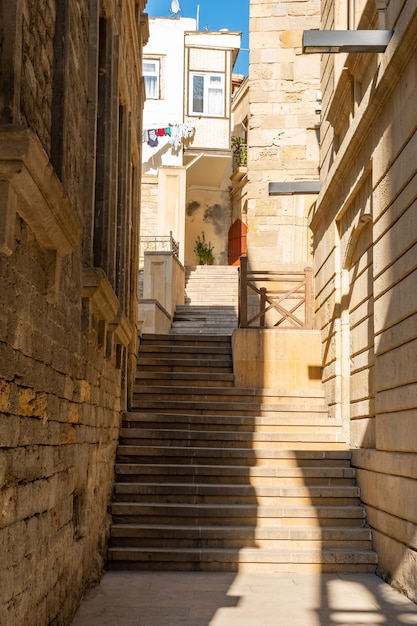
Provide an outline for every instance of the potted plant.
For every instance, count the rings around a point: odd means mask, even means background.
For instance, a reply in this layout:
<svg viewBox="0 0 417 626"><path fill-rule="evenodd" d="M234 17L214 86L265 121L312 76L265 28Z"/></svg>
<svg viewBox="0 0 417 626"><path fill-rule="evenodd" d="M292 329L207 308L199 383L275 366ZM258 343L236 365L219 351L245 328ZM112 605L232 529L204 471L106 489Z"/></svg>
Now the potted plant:
<svg viewBox="0 0 417 626"><path fill-rule="evenodd" d="M237 167L246 166L247 162L247 146L243 138L238 136L231 136L231 146L233 153L234 157L234 161Z"/></svg>
<svg viewBox="0 0 417 626"><path fill-rule="evenodd" d="M195 245L194 251L197 256L199 260L199 265L212 265L214 261L214 257L213 252L214 246L211 245L211 242L206 243L205 238L205 234L203 231L201 235L202 236L198 235L196 240Z"/></svg>

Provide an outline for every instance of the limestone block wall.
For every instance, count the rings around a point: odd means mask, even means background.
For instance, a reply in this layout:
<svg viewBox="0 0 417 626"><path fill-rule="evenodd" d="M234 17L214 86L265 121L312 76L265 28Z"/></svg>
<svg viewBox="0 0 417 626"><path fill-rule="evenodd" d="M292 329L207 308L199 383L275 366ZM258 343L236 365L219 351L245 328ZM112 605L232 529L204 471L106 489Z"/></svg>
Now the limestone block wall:
<svg viewBox="0 0 417 626"><path fill-rule="evenodd" d="M74 611L83 588L93 579L99 577L103 566L109 523L107 509L112 487L115 448L120 420L121 370L116 367L115 357L106 357L104 345L98 350L99 328L80 335L81 315L79 276L73 276L72 259L64 263L59 299L55 305L48 304L44 296L46 268L45 255L28 227L18 217L15 231L19 242L13 257L1 260L0 401L0 511L0 542L2 546L0 623L35 624L63 623Z"/></svg>
<svg viewBox="0 0 417 626"><path fill-rule="evenodd" d="M371 26L386 20L387 28L395 28L395 33L385 53L377 55L347 55L343 62L353 81L347 105L343 73L327 82L328 94L323 86L324 115L331 126L322 128L327 140L326 153L333 155L323 161L324 185L311 219L314 241L316 312L315 321L322 334L324 383L332 413L342 417L352 449L368 521L372 528L374 545L378 553L380 573L416 601L417 577L417 519L413 504L417 495L417 448L414 435L417 391L415 359L417 302L415 297L417 228L415 218L417 191L417 169L413 155L417 144L417 122L413 104L415 97L417 10L414 2L388 3L383 16L378 15L374 2L356 3L356 23ZM337 133L337 112L347 106L349 112L343 138ZM368 80L372 66L376 68L372 80ZM327 68L326 57L322 67Z"/></svg>
<svg viewBox="0 0 417 626"><path fill-rule="evenodd" d="M247 216L247 162L240 166L239 161L233 163L233 172L231 177L232 185L231 195L232 205L232 224L235 220L239 219L246 224ZM234 91L232 102L232 136L242 138L247 144L247 139L249 112L249 82L247 77L235 93Z"/></svg>
<svg viewBox="0 0 417 626"><path fill-rule="evenodd" d="M146 35L145 2L102 0L56 1L0 0L0 304L0 610L0 624L43 625L69 624L84 591L103 571L110 520L107 509L112 489L115 455L122 410L127 406L136 350L138 239L139 202L137 172L140 156L137 138L140 134L142 41Z"/></svg>
<svg viewBox="0 0 417 626"><path fill-rule="evenodd" d="M319 148L318 143L318 129L320 119L316 112L317 92L320 88L320 61L316 56L307 58L301 54L302 30L320 27L320 2L309 0L305 2L250 0L249 132L248 137L248 253L249 261L254 269L278 269L283 266L303 269L310 257L307 215L314 198L310 196L286 196L270 197L268 193L268 183L318 179Z"/></svg>
<svg viewBox="0 0 417 626"><path fill-rule="evenodd" d="M158 232L158 180L157 176L148 176L146 177L142 177L141 184L141 228L140 235L146 237L156 236L162 234ZM143 264L143 258L141 258L141 264ZM143 257L142 251L140 256Z"/></svg>

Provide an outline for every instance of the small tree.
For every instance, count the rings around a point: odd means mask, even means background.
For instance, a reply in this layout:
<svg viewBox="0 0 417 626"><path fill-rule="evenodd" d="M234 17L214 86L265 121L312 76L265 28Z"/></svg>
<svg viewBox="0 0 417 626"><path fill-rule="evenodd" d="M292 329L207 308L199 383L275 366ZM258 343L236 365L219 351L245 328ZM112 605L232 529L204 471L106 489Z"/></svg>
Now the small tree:
<svg viewBox="0 0 417 626"><path fill-rule="evenodd" d="M199 260L199 265L203 265L205 264L209 265L213 264L214 258L213 252L214 246L211 245L211 242L206 243L205 238L205 234L203 231L201 235L202 236L198 235L196 240L195 245L194 251L197 256Z"/></svg>

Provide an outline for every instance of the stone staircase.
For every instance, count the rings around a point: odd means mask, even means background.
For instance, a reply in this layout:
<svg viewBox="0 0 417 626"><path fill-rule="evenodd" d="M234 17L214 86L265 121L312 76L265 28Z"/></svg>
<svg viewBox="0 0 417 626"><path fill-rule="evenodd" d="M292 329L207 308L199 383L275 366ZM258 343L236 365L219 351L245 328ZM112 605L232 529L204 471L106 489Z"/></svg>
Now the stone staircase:
<svg viewBox="0 0 417 626"><path fill-rule="evenodd" d="M329 418L321 392L243 389L234 387L231 336L185 335L145 335L141 342L133 409L124 415L117 460L108 561L111 569L287 572L304 571L346 572L374 571L376 562L355 476L343 439L340 424Z"/></svg>
<svg viewBox="0 0 417 626"><path fill-rule="evenodd" d="M238 324L238 301L239 279L238 268L230 266L213 266L204 265L186 267L185 278L185 305L177 306L171 330L171 334L202 334L231 335Z"/></svg>

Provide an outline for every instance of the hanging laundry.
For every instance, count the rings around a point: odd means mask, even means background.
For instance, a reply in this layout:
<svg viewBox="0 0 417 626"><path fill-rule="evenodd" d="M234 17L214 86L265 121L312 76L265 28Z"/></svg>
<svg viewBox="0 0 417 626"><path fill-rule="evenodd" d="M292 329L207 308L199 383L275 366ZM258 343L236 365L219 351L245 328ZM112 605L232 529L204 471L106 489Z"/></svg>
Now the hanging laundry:
<svg viewBox="0 0 417 626"><path fill-rule="evenodd" d="M183 139L191 138L195 132L195 126L191 121L179 124L173 124L164 128L160 128L145 130L142 133L142 141L152 147L158 147L158 137L169 137L169 142L175 150L179 148Z"/></svg>
<svg viewBox="0 0 417 626"><path fill-rule="evenodd" d="M148 132L148 140L147 142L149 146L154 147L158 146L158 138L157 131L153 129L146 132Z"/></svg>
<svg viewBox="0 0 417 626"><path fill-rule="evenodd" d="M171 127L171 138L169 139L169 143L176 149L178 149L181 144L181 140L182 138L180 130L180 124L176 124Z"/></svg>
<svg viewBox="0 0 417 626"><path fill-rule="evenodd" d="M172 125L171 130L171 138L169 142L175 149L179 148L183 139L192 137L195 132L195 126L191 122L187 122L182 124L176 124Z"/></svg>
<svg viewBox="0 0 417 626"><path fill-rule="evenodd" d="M189 138L193 136L195 132L195 126L190 122L186 122L182 125L182 129L183 137L185 138Z"/></svg>

